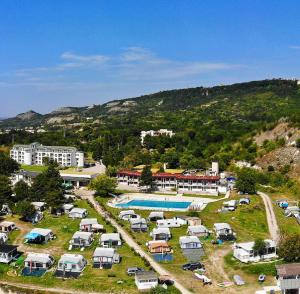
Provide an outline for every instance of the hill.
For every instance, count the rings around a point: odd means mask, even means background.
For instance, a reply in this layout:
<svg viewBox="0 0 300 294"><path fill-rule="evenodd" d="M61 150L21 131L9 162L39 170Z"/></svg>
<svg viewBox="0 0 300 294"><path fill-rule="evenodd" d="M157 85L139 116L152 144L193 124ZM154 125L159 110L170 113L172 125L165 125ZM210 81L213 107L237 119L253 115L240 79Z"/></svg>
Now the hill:
<svg viewBox="0 0 300 294"><path fill-rule="evenodd" d="M92 154L95 159L103 158L104 163L111 165L120 165L126 167L157 162L167 162L170 168L188 168L205 167L212 160L219 160L223 169L233 160L244 160L254 163L259 156L260 148L259 144L255 142L254 137L258 133L273 129L281 120L294 127L300 126L300 91L296 80L273 79L206 88L202 87L165 91L138 97L111 101L101 105L95 105L88 107L67 107L45 115L34 116L29 120L22 120L18 117L2 121L0 128L23 126L35 126L43 124L49 132L42 134L26 134L25 138L23 132L14 132L14 142L24 143L34 141L39 141L44 144L67 145L74 145ZM144 147L140 143L140 134L141 130L157 129L161 128L171 129L177 134L173 137L146 137ZM11 134L7 134L0 137L0 144L9 144L11 140ZM62 132L62 126L66 131Z"/></svg>

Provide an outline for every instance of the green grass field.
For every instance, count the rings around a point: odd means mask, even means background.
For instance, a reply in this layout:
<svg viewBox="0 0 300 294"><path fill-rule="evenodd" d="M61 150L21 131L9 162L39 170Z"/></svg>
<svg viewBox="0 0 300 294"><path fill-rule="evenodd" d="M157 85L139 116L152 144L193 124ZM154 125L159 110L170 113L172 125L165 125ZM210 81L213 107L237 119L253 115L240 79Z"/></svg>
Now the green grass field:
<svg viewBox="0 0 300 294"><path fill-rule="evenodd" d="M73 220L64 215L60 217L56 217L46 214L45 218L35 227L50 228L57 235L57 239L49 242L44 245L24 245L27 251L40 251L45 249L54 256L57 261L62 253L79 253L85 256L88 260L88 264L81 276L77 279L65 280L59 279L53 276L55 266L41 278L17 276L10 274L15 271L20 274L21 268L4 265L0 265L0 280L4 280L13 282L33 284L39 285L45 287L60 287L68 289L73 289L83 291L89 291L113 293L137 293L136 287L134 283L134 278L127 276L126 271L127 267L136 266L147 268L143 260L138 256L124 243L118 251L122 258L121 263L113 265L112 269L107 270L95 269L92 266L92 256L94 249L98 246L99 235L96 235L92 246L82 252L78 250L68 251L69 242L74 232L79 229L80 220ZM14 232L10 236L9 243L19 243L23 241L23 237L27 231L34 227L31 224L22 222L15 216L8 219L15 221L22 229ZM106 223L86 201L77 201L76 204L79 207L86 208L89 213L89 217L96 217L99 223L103 224L107 232L114 232L113 227Z"/></svg>
<svg viewBox="0 0 300 294"><path fill-rule="evenodd" d="M269 236L264 206L259 196L251 196L251 204L247 206L238 206L237 210L233 212L222 213L218 213L218 209L222 207L223 201L219 201L209 204L199 215L203 223L208 229L212 230L214 222L225 222L229 223L237 234L237 241L251 241L258 237L265 238ZM198 293L203 290L200 282L196 280L191 272L182 270L181 266L187 262L181 251L179 244L179 237L186 234L187 226L182 226L181 228L171 228L172 238L168 243L174 249L173 261L169 263L163 263L162 265L179 279L189 289L193 292ZM142 247L147 250L145 243L152 239L149 235L150 231L155 227L155 223L150 222L148 232L144 233L132 233L130 227L129 222L119 220L118 217L120 210L106 205L108 199L97 197L98 201L112 214L119 224L123 226ZM202 240L206 254L209 255L217 248L229 248L229 243L217 246L211 244L213 236L208 239ZM165 218L172 218L179 215L186 215L188 212L165 212ZM258 285L255 280L256 273L250 271L242 273L246 274L254 285ZM134 211L143 217L147 218L150 211L135 209ZM204 264L209 262L207 256L203 257ZM242 197L235 194L231 199L238 199ZM219 278L217 272L215 278Z"/></svg>
<svg viewBox="0 0 300 294"><path fill-rule="evenodd" d="M32 165L26 165L22 164L21 167L21 169L28 171L35 172L44 172L42 171L46 170L47 167L46 166Z"/></svg>

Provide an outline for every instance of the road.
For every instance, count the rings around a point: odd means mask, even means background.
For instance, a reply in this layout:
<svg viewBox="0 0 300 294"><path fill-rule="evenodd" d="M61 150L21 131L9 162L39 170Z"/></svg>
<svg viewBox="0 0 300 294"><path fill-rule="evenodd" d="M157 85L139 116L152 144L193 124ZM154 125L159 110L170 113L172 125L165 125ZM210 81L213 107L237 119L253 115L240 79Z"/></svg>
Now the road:
<svg viewBox="0 0 300 294"><path fill-rule="evenodd" d="M266 193L261 192L257 191L258 195L262 198L265 206L267 221L270 235L272 240L279 242L280 234L279 229L274 211L271 199L270 198Z"/></svg>
<svg viewBox="0 0 300 294"><path fill-rule="evenodd" d="M151 256L143 250L125 230L112 218L106 212L99 204L95 199L93 195L93 192L81 189L76 191L76 195L84 199L89 201L94 207L97 212L104 218L111 223L121 235L122 239L142 257L146 259L149 263L152 268L160 275L167 275L171 276L174 281L174 286L183 294L193 294L189 290L185 288L182 284L175 279L172 274L163 268L160 264L153 260Z"/></svg>

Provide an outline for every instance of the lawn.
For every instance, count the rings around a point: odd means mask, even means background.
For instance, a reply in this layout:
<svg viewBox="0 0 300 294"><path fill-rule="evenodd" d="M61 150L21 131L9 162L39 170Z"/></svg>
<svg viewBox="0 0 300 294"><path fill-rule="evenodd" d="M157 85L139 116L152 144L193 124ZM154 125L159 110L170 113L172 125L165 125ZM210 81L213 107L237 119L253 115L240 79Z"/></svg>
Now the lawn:
<svg viewBox="0 0 300 294"><path fill-rule="evenodd" d="M237 234L238 241L251 241L258 237L266 238L269 237L265 214L264 206L260 197L256 196L251 196L251 204L248 206L239 206L235 212L219 213L217 211L222 205L223 201L214 202L209 204L199 215L202 220L203 224L211 230L215 222L226 222L230 224ZM181 228L171 228L172 238L168 243L174 249L173 261L169 263L163 263L162 265L173 274L189 289L194 293L198 293L203 290L202 283L195 279L192 272L181 270L181 265L187 262L181 251L179 244L179 237L186 234L187 226L182 226ZM151 239L149 232L156 226L153 222L149 224L149 228L147 233L131 233L129 222L119 220L118 217L120 210L106 205L108 199L97 197L98 201L113 215L120 225L124 227L141 246L147 251L145 243ZM221 246L211 245L212 238L203 241L206 254L209 255L218 248L230 249L230 243ZM172 218L177 215L186 215L188 212L165 212L165 218ZM252 272L245 273L250 276L251 283L251 287L257 287L256 278ZM149 216L149 211L135 209L135 212L145 218ZM220 274L211 272L210 277L221 282ZM222 292L223 288L213 288L213 289L207 288L208 293ZM210 263L207 256L202 258L205 264ZM231 199L237 199L242 198L235 194ZM248 289L246 285L243 290Z"/></svg>
<svg viewBox="0 0 300 294"><path fill-rule="evenodd" d="M49 252L58 260L61 254L66 253L78 253L84 255L88 261L88 265L82 274L78 279L64 280L53 277L55 266L41 278L17 276L10 274L15 270L19 273L21 269L10 266L0 266L0 280L4 280L12 282L35 284L46 287L61 287L63 288L83 291L97 291L111 293L137 293L136 287L134 283L134 278L127 276L126 271L127 267L134 266L138 266L146 268L144 261L138 256L124 243L118 251L122 258L121 264L113 265L112 269L106 270L94 269L92 266L92 254L98 243L99 235L96 235L92 246L82 252L78 250L68 251L69 242L74 232L78 230L79 226L80 220L73 220L64 215L60 217L55 217L46 213L44 219L35 227L50 228L57 235L57 239L51 241L44 245L30 245L24 244L20 247L26 251L39 252ZM15 216L7 218L16 222L22 229L11 233L9 243L19 244L23 242L23 237L33 226L29 223L24 223ZM93 217L97 218L99 223L103 224L107 232L114 232L114 228L103 219L86 201L77 201L76 204L79 207L86 208L89 213L89 217Z"/></svg>
<svg viewBox="0 0 300 294"><path fill-rule="evenodd" d="M284 212L284 210L279 207L276 203L276 200L280 200L285 199L293 201L299 201L300 204L300 195L298 191L294 191L291 189L283 189L280 191L273 192L267 191L266 192L270 197L272 199L274 210L277 220L278 225L281 233L293 234L294 233L299 233L300 229L300 225L297 222L296 218L292 217L285 217ZM292 204L293 206L297 204L296 203Z"/></svg>
<svg viewBox="0 0 300 294"><path fill-rule="evenodd" d="M22 164L21 167L21 169L32 172L41 172L45 171L47 167L46 166L32 165L26 165Z"/></svg>

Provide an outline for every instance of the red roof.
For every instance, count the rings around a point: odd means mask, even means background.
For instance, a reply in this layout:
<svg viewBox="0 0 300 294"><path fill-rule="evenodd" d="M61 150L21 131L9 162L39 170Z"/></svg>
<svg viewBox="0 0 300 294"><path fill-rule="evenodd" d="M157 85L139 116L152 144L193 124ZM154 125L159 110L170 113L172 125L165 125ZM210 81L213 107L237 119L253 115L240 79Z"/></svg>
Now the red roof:
<svg viewBox="0 0 300 294"><path fill-rule="evenodd" d="M185 175L177 173L154 173L153 176L155 178L175 178L181 180L202 180L213 181L217 181L221 178L218 176L205 176L189 175ZM121 170L116 174L120 175L131 176L135 176L139 177L141 176L141 172L126 170Z"/></svg>

